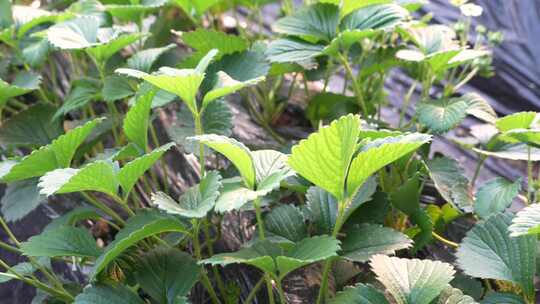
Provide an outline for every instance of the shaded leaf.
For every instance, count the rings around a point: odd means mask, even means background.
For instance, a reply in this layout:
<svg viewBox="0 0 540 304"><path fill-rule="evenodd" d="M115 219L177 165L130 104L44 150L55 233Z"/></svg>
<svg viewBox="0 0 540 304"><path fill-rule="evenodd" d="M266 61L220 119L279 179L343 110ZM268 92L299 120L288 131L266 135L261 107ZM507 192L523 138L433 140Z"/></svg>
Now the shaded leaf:
<svg viewBox="0 0 540 304"><path fill-rule="evenodd" d="M372 224L363 224L359 226L347 229L345 238L342 243L342 248L343 252L341 256L348 260L358 262L367 262L374 254L392 254L397 250L408 248L412 246L412 241L405 235L397 231L390 228Z"/></svg>
<svg viewBox="0 0 540 304"><path fill-rule="evenodd" d="M47 230L38 235L31 237L28 241L21 244L22 253L28 256L45 256L49 257L64 256L91 257L98 257L102 251L97 247L96 242L88 230L81 228L65 226L52 230Z"/></svg>
<svg viewBox="0 0 540 304"><path fill-rule="evenodd" d="M278 20L273 27L274 31L280 33L300 37L313 42L316 42L320 40L329 41L336 35L336 31L339 23L339 10L338 6L331 4L315 4L300 10L291 15Z"/></svg>
<svg viewBox="0 0 540 304"><path fill-rule="evenodd" d="M463 170L456 160L445 157L437 157L427 162L430 176L440 194L447 202L452 204L456 207L466 212L471 212L473 207L472 189L470 188L468 179L465 176Z"/></svg>
<svg viewBox="0 0 540 304"><path fill-rule="evenodd" d="M40 194L36 178L12 183L7 185L4 195L1 200L1 209L3 218L7 221L10 222L16 221L23 218L39 206L42 202L46 201L46 198Z"/></svg>
<svg viewBox="0 0 540 304"><path fill-rule="evenodd" d="M98 283L85 288L75 299L75 304L104 304L108 303L127 304L144 304L145 302L136 294L131 290L127 286L119 284L111 285L107 285L100 283Z"/></svg>
<svg viewBox="0 0 540 304"><path fill-rule="evenodd" d="M330 300L329 304L389 304L383 293L372 286L359 283L353 287L347 287L342 291L337 293L334 298Z"/></svg>
<svg viewBox="0 0 540 304"><path fill-rule="evenodd" d="M290 205L282 205L271 210L264 218L265 230L294 242L297 242L307 237L307 232L302 213L297 207Z"/></svg>
<svg viewBox="0 0 540 304"><path fill-rule="evenodd" d="M481 218L487 218L489 215L505 211L511 204L513 199L517 196L521 187L521 179L517 179L515 182L511 182L503 178L499 177L491 180L486 183L479 188L476 194L476 199L474 203L474 212Z"/></svg>

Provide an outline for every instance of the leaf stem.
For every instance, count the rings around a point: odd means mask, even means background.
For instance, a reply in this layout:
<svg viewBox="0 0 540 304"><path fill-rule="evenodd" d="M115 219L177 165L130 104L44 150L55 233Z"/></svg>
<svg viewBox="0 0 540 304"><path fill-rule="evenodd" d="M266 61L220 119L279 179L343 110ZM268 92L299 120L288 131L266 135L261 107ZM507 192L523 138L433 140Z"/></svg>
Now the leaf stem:
<svg viewBox="0 0 540 304"><path fill-rule="evenodd" d="M198 261L202 260L201 248L199 239L200 221L196 219L192 220L194 230L192 239L193 243L194 253ZM208 292L211 298L213 303L216 304L221 303L218 298L214 290L206 272L206 269L203 267L201 271L201 275L202 279L201 282L205 288Z"/></svg>
<svg viewBox="0 0 540 304"><path fill-rule="evenodd" d="M199 144L199 153L200 173L202 178L205 174L205 163L204 146L200 141ZM204 134L202 123L201 113L197 113L194 117L195 127L195 133L198 137L199 136Z"/></svg>
<svg viewBox="0 0 540 304"><path fill-rule="evenodd" d="M532 195L533 175L532 170L531 151L531 147L529 144L527 147L527 172L528 176L527 183L527 200L528 204L532 204Z"/></svg>
<svg viewBox="0 0 540 304"><path fill-rule="evenodd" d="M262 217L262 212L260 204L261 202L260 196L253 201L255 211L257 224L259 236L260 239L263 240L265 239L264 223Z"/></svg>
<svg viewBox="0 0 540 304"><path fill-rule="evenodd" d="M432 236L436 239L449 246L454 248L458 248L459 246L459 244L455 242L449 240L440 235L433 231L432 234Z"/></svg>
<svg viewBox="0 0 540 304"><path fill-rule="evenodd" d="M125 224L125 221L113 210L109 207L103 203L94 198L88 194L84 192L80 192L83 197L91 204L104 212L116 221L122 226L126 225Z"/></svg>
<svg viewBox="0 0 540 304"><path fill-rule="evenodd" d="M357 99L358 104L361 108L364 119L367 119L368 115L367 107L364 100L361 88L359 86L356 78L354 75L352 68L347 60L342 54L338 54L338 58L343 65L344 66L347 77L351 80L352 86Z"/></svg>
<svg viewBox="0 0 540 304"><path fill-rule="evenodd" d="M248 295L248 296L244 302L243 302L244 304L248 304L252 303L257 294L258 291L262 285L265 281L265 277L263 276L256 284L252 289Z"/></svg>

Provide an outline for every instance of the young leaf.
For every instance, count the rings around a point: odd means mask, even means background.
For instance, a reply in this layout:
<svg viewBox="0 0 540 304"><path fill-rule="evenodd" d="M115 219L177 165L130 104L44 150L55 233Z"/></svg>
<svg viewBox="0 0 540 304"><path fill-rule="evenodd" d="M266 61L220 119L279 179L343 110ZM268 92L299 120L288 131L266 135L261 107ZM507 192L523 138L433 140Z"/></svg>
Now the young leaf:
<svg viewBox="0 0 540 304"><path fill-rule="evenodd" d="M431 136L418 133L413 133L405 135L374 140L361 148L359 152L352 161L347 179L347 191L350 197L355 195L361 185L373 174L387 165L414 151L424 144L431 140Z"/></svg>
<svg viewBox="0 0 540 304"><path fill-rule="evenodd" d="M132 246L141 240L154 235L165 232L186 232L186 228L184 224L177 219L173 217L149 211L144 211L128 220L125 227L116 235L115 240L108 245L96 261L91 276L93 278L100 274L111 262L128 248Z"/></svg>
<svg viewBox="0 0 540 304"><path fill-rule="evenodd" d="M518 212L514 218L513 217L512 223L509 228L511 238L512 237L516 237L524 235L535 235L540 233L540 204L533 204Z"/></svg>
<svg viewBox="0 0 540 304"><path fill-rule="evenodd" d="M49 172L40 178L39 186L41 194L48 196L55 194L69 193L87 191L95 191L105 193L112 196L117 196L118 182L116 178L115 169L112 163L105 161L97 161L87 165L80 169L64 168L66 169L57 169Z"/></svg>
<svg viewBox="0 0 540 304"><path fill-rule="evenodd" d="M125 116L123 126L124 132L129 141L135 143L143 151L147 149L148 143L148 127L150 123L150 114L152 101L156 92L150 91L147 93L139 97L134 105L129 110Z"/></svg>
<svg viewBox="0 0 540 304"><path fill-rule="evenodd" d="M157 73L149 74L136 70L124 68L118 69L115 72L142 79L161 89L179 96L186 104L193 114L198 113L196 98L199 88L204 78L204 74L192 69L185 69L181 70L167 67L161 67Z"/></svg>
<svg viewBox="0 0 540 304"><path fill-rule="evenodd" d="M125 304L144 304L145 302L139 296L126 286L121 284L107 285L100 283L98 283L85 288L75 299L75 304L104 304L108 303Z"/></svg>
<svg viewBox="0 0 540 304"><path fill-rule="evenodd" d="M38 235L31 237L28 241L21 244L22 253L28 256L43 256L50 257L65 256L88 257L98 257L102 251L97 247L96 242L87 229L67 226L63 226L53 230L47 230Z"/></svg>
<svg viewBox="0 0 540 304"><path fill-rule="evenodd" d="M360 117L352 115L347 115L333 122L328 126L322 128L316 133L311 134L308 138L303 140L297 145L292 148L292 153L289 159L288 163L295 171L314 184L329 192L340 201L345 196L345 183L350 163L357 148L357 144L360 127Z"/></svg>
<svg viewBox="0 0 540 304"><path fill-rule="evenodd" d="M538 113L534 112L518 112L501 118L496 121L495 125L499 131L503 132L510 131L516 129L529 129L532 125L537 119Z"/></svg>
<svg viewBox="0 0 540 304"><path fill-rule="evenodd" d="M202 108L205 109L209 103L217 99L233 93L247 87L255 85L260 82L265 80L264 76L242 82L231 78L229 75L221 71L217 73L218 80L214 88L205 94L203 101Z"/></svg>
<svg viewBox="0 0 540 304"><path fill-rule="evenodd" d="M484 221L479 222L470 230L462 241L456 253L457 261L460 268L468 275L481 278L509 281L518 285L523 291L526 298L533 301L535 292L533 282L536 266L536 236L529 236L509 237L508 230L512 220L512 216L500 213L491 216Z"/></svg>
<svg viewBox="0 0 540 304"><path fill-rule="evenodd" d="M238 210L245 206L249 202L264 196L269 193L274 189L272 184L269 188L260 188L256 191L246 187L244 182L238 178L231 178L223 181L223 187L220 194L215 206L215 212L222 213L229 212L233 210Z"/></svg>
<svg viewBox="0 0 540 304"><path fill-rule="evenodd" d="M274 24L273 29L276 32L299 37L308 40L312 42L316 42L321 40L329 42L336 34L339 22L339 10L338 6L331 4L324 4L320 3L302 9L290 16L280 19Z"/></svg>
<svg viewBox="0 0 540 304"><path fill-rule="evenodd" d="M412 246L412 241L405 235L397 231L390 228L372 224L363 224L359 226L351 228L346 231L346 236L342 243L343 254L341 254L345 259L356 262L367 262L374 254L392 254L397 250L408 248Z"/></svg>
<svg viewBox="0 0 540 304"><path fill-rule="evenodd" d="M26 94L38 88L41 81L41 77L39 75L27 72L18 73L12 84L10 84L1 79L0 80L0 109L4 106L9 99L15 97Z"/></svg>
<svg viewBox="0 0 540 304"><path fill-rule="evenodd" d="M99 94L99 84L93 79L82 79L73 83L69 93L65 99L61 107L56 112L54 117L57 118L61 117L67 114L72 111L79 109L85 106L93 100L97 99Z"/></svg>
<svg viewBox="0 0 540 304"><path fill-rule="evenodd" d="M217 171L210 171L201 180L199 184L188 189L185 193L181 195L178 203L164 193L160 192L153 194L152 199L152 203L166 212L172 214L176 214L190 218L200 218L205 217L208 212L214 207L217 198L221 187L221 177Z"/></svg>
<svg viewBox="0 0 540 304"><path fill-rule="evenodd" d="M204 144L222 154L233 163L240 173L247 187L254 190L256 179L254 165L251 155L251 151L241 143L232 138L213 134L207 134L205 135L197 136L190 138Z"/></svg>
<svg viewBox="0 0 540 304"><path fill-rule="evenodd" d="M294 242L298 242L306 237L307 237L307 231L303 216L301 212L297 207L290 205L283 205L273 209L264 218L265 230Z"/></svg>
<svg viewBox="0 0 540 304"><path fill-rule="evenodd" d="M143 290L159 303L177 303L178 298L187 295L193 286L198 280L201 268L190 255L175 248L157 248L144 254L140 259L140 261L136 267L135 276L136 280Z"/></svg>
<svg viewBox="0 0 540 304"><path fill-rule="evenodd" d="M174 143L169 143L157 148L150 152L126 164L119 170L117 175L119 183L122 188L124 195L128 194L137 181L146 171L152 167L155 162L161 158L163 154L173 146L174 146Z"/></svg>
<svg viewBox="0 0 540 304"><path fill-rule="evenodd" d="M489 215L505 211L507 207L509 207L513 200L518 194L521 187L521 179L517 179L515 182L511 182L503 178L499 177L491 180L480 187L476 194L476 199L474 203L474 212L481 218L487 218Z"/></svg>
<svg viewBox="0 0 540 304"><path fill-rule="evenodd" d="M438 261L411 259L403 259L381 255L376 255L372 257L370 264L378 279L384 286L398 304L430 304L447 286L452 279L455 272L451 265Z"/></svg>
<svg viewBox="0 0 540 304"><path fill-rule="evenodd" d="M370 285L365 285L360 283L352 287L347 287L342 291L337 293L335 297L329 301L330 304L348 304L352 303L359 304L389 304L383 293L374 287Z"/></svg>

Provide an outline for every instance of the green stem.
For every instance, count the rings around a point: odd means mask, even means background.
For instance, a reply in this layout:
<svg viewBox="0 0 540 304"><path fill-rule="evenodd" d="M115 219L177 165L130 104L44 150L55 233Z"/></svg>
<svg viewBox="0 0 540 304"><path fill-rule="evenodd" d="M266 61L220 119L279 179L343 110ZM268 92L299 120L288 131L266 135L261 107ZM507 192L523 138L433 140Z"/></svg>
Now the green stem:
<svg viewBox="0 0 540 304"><path fill-rule="evenodd" d="M260 240L264 240L265 238L264 225L262 217L262 213L261 206L260 207L261 200L260 198L256 198L254 201L255 212L256 216L258 231Z"/></svg>
<svg viewBox="0 0 540 304"><path fill-rule="evenodd" d="M411 100L411 97L417 85L417 84L416 80L411 86L408 91L404 99L404 102L401 109L400 114L398 126L398 128L401 128L405 115Z"/></svg>
<svg viewBox="0 0 540 304"><path fill-rule="evenodd" d="M248 296L244 302L242 303L247 304L248 304L252 303L257 294L258 291L262 285L265 281L265 279L263 276L256 284L252 289L248 295Z"/></svg>
<svg viewBox="0 0 540 304"><path fill-rule="evenodd" d="M192 241L193 240L194 253L198 261L202 260L201 248L199 239L199 235L200 221L196 220L193 220L193 229L194 229ZM214 290L206 272L206 269L203 268L201 272L202 279L201 282L208 292L214 304L221 303L218 298Z"/></svg>
<svg viewBox="0 0 540 304"><path fill-rule="evenodd" d="M214 255L213 246L213 241L210 234L208 219L204 218L203 229L203 233L204 233L207 244L207 248L209 256L213 256ZM225 295L227 293L226 290L225 286L217 268L217 266L212 266L211 268L215 278L219 290L221 294Z"/></svg>
<svg viewBox="0 0 540 304"><path fill-rule="evenodd" d="M324 303L326 299L328 286L328 280L329 276L332 266L333 262L333 258L329 258L325 263L323 270L322 279L318 295L317 302L315 303L319 304ZM333 230L332 235L336 239L340 230L344 220L345 208L349 200L345 200L341 200L338 204L338 213L336 218L336 222Z"/></svg>
<svg viewBox="0 0 540 304"><path fill-rule="evenodd" d="M2 216L0 216L0 224L8 236L18 248L21 244L15 236L7 224L4 220Z"/></svg>
<svg viewBox="0 0 540 304"><path fill-rule="evenodd" d="M368 115L367 107L364 100L362 91L355 76L354 75L352 68L347 60L342 54L338 54L338 57L340 61L343 65L344 66L347 77L347 78L351 80L352 86L357 99L357 101L362 111L362 113L364 117L364 119L367 119Z"/></svg>
<svg viewBox="0 0 540 304"><path fill-rule="evenodd" d="M281 304L286 304L287 302L284 291L283 290L281 280L276 278L276 284Z"/></svg>
<svg viewBox="0 0 540 304"><path fill-rule="evenodd" d="M487 157L482 155L479 160L475 169L475 171L473 177L471 181L471 186L474 186L477 179L479 175L481 169L484 163L487 158Z"/></svg>
<svg viewBox="0 0 540 304"><path fill-rule="evenodd" d="M168 180L168 172L165 159L162 157L161 159L160 157L160 162L162 169L164 177L164 182L163 180L164 188L165 192L168 193L169 189ZM156 131L152 123L150 121L149 127L150 125L150 132L153 142L153 143L156 148L160 146Z"/></svg>
<svg viewBox="0 0 540 304"><path fill-rule="evenodd" d="M0 248L17 254L22 254L22 251L19 249L6 243L0 241Z"/></svg>
<svg viewBox="0 0 540 304"><path fill-rule="evenodd" d="M205 176L205 163L204 146L205 145L200 142L199 143L199 153L200 173L201 177ZM202 124L202 117L201 119L202 113L197 113L199 114L194 115L195 127L195 133L198 137L199 136L204 134L204 132Z"/></svg>
<svg viewBox="0 0 540 304"><path fill-rule="evenodd" d="M531 146L527 145L527 172L528 176L527 185L527 198L528 204L532 204L532 187L534 182L533 179L532 167L531 154Z"/></svg>
<svg viewBox="0 0 540 304"><path fill-rule="evenodd" d="M109 207L103 203L92 197L88 194L84 192L80 192L83 197L91 204L104 212L116 221L122 226L126 225L125 224L125 221L113 210Z"/></svg>
<svg viewBox="0 0 540 304"><path fill-rule="evenodd" d="M275 304L275 299L273 291L272 280L269 274L265 273L264 278L265 278L267 290L269 302L271 304Z"/></svg>

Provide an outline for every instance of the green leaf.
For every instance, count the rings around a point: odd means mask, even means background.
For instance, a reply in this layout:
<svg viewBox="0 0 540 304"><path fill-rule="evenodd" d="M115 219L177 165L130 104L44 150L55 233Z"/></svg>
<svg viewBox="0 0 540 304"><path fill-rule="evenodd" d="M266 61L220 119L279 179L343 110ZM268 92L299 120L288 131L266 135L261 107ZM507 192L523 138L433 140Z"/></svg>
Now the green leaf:
<svg viewBox="0 0 540 304"><path fill-rule="evenodd" d="M44 175L44 174L57 168L68 167L77 149L84 141L102 119L97 118L71 130L70 131L54 140L51 144L44 146L21 159L21 161L12 166L7 174L2 177L4 182L11 182Z"/></svg>
<svg viewBox="0 0 540 304"><path fill-rule="evenodd" d="M452 279L455 272L453 267L449 264L438 261L411 259L404 259L382 255L376 255L372 257L370 264L378 279L386 288L388 293L392 296L397 304L430 304L447 286Z"/></svg>
<svg viewBox="0 0 540 304"><path fill-rule="evenodd" d="M246 146L232 138L213 134L207 134L205 135L192 137L192 139L204 144L222 154L233 163L240 173L247 187L251 189L255 189L256 175L254 165L251 155L251 151Z"/></svg>
<svg viewBox="0 0 540 304"><path fill-rule="evenodd" d="M56 157L57 161L59 167L69 167L76 150L87 138L101 121L103 121L103 118L96 118L86 123L71 130L64 135L59 137L51 143L51 147Z"/></svg>
<svg viewBox="0 0 540 304"><path fill-rule="evenodd" d="M246 87L253 86L260 82L265 80L265 76L241 82L231 78L229 75L221 71L217 73L218 80L216 84L213 89L206 93L203 99L202 109L205 109L209 103L219 98L229 95Z"/></svg>
<svg viewBox="0 0 540 304"><path fill-rule="evenodd" d="M383 293L372 286L359 283L353 287L349 286L342 291L337 293L334 298L330 300L329 304L389 304Z"/></svg>
<svg viewBox="0 0 540 304"><path fill-rule="evenodd" d="M65 226L74 226L80 221L88 219L97 220L101 219L103 217L95 207L82 206L74 209L54 219L46 226L45 226L44 230L53 230Z"/></svg>
<svg viewBox="0 0 540 304"><path fill-rule="evenodd" d="M214 75L219 71L223 71L233 78L239 81L246 81L267 75L270 69L270 65L264 53L267 48L267 44L255 42L250 49L242 52L225 55L218 61L215 62L210 65L207 71L207 75Z"/></svg>
<svg viewBox="0 0 540 304"><path fill-rule="evenodd" d="M310 220L314 226L316 234L326 234L330 235L332 233L336 220L338 208L337 201L330 193L318 187L310 187L306 195L308 212Z"/></svg>
<svg viewBox="0 0 540 304"><path fill-rule="evenodd" d="M350 30L380 30L394 27L402 22L410 14L402 7L395 4L382 4L380 5L370 5L354 11L344 17L340 25L341 31ZM361 3L366 1L356 1Z"/></svg>
<svg viewBox="0 0 540 304"><path fill-rule="evenodd" d="M201 261L201 263L216 265L225 265L241 263L254 266L268 273L272 273L281 279L294 270L309 264L335 256L339 248L339 241L329 236L318 236L304 239L289 249L285 250L267 240L257 242L250 247L241 249L237 252L218 254Z"/></svg>
<svg viewBox="0 0 540 304"><path fill-rule="evenodd" d="M491 124L495 123L497 119L497 115L493 108L489 104L486 100L479 95L475 93L469 93L462 96L461 99L465 101L468 105L467 114L474 116L482 120Z"/></svg>
<svg viewBox="0 0 540 304"><path fill-rule="evenodd" d="M24 255L31 256L43 256L50 257L65 256L88 257L98 257L102 251L97 247L96 242L88 230L81 228L64 226L53 230L47 230L36 236L31 237L28 241L21 244L21 249Z"/></svg>
<svg viewBox="0 0 540 304"><path fill-rule="evenodd" d="M414 237L415 243L415 251L421 248L432 240L433 224L429 216L425 210L420 207L420 192L419 194L420 185L418 175L414 175L402 185L390 194L390 198L393 206L408 216L412 223L418 226L420 232Z"/></svg>
<svg viewBox="0 0 540 304"><path fill-rule="evenodd" d="M201 268L190 255L175 248L157 248L144 254L141 258L136 267L135 276L136 280L144 291L150 295L153 299L159 303L175 304L178 303L178 299L188 294L192 287L198 280Z"/></svg>
<svg viewBox="0 0 540 304"><path fill-rule="evenodd" d="M221 177L217 171L210 171L201 180L199 184L190 188L180 196L178 203L161 191L152 195L152 203L167 213L176 214L190 218L200 218L205 217L208 212L213 208L219 195L219 190L221 187Z"/></svg>
<svg viewBox="0 0 540 304"><path fill-rule="evenodd" d="M71 88L69 93L65 99L61 107L56 112L54 117L58 118L67 114L72 111L79 109L85 106L92 101L98 98L99 90L98 84L92 79L83 79L83 80L74 82Z"/></svg>
<svg viewBox="0 0 540 304"><path fill-rule="evenodd" d="M128 248L134 245L141 240L154 235L165 232L186 232L186 228L184 224L174 217L163 215L153 212L144 212L144 211L130 218L123 229L116 235L115 240L108 245L96 261L91 276L93 278L100 274L104 269Z"/></svg>
<svg viewBox="0 0 540 304"><path fill-rule="evenodd" d="M102 94L103 98L106 102L110 102L118 100L134 95L135 91L130 82L126 77L119 75L111 75L106 77L103 85Z"/></svg>
<svg viewBox="0 0 540 304"><path fill-rule="evenodd" d="M99 28L99 22L97 18L84 16L54 25L47 30L47 38L52 45L63 50L68 50L83 49L97 61L103 63L114 54L130 44L142 38L144 34L138 33L123 33L117 28Z"/></svg>
<svg viewBox="0 0 540 304"><path fill-rule="evenodd" d="M393 229L373 224L363 224L359 226L351 228L346 231L346 236L342 243L342 248L343 252L341 256L348 260L356 262L367 262L374 254L393 254L397 250L406 249L412 246L412 241L405 235Z"/></svg>
<svg viewBox="0 0 540 304"><path fill-rule="evenodd" d="M11 1L3 1L1 2L0 3L0 29L3 29L9 27L13 24L13 19L12 6Z"/></svg>
<svg viewBox="0 0 540 304"><path fill-rule="evenodd" d="M279 63L298 63L302 65L313 65L312 61L314 57L320 56L325 48L324 45L308 43L300 40L283 38L285 39L276 39L270 43L266 52L266 56L270 62Z"/></svg>
<svg viewBox="0 0 540 304"><path fill-rule="evenodd" d="M148 128L150 121L150 116L152 101L156 92L150 91L144 95L140 96L135 103L129 110L125 116L123 126L124 133L130 142L136 143L141 150L146 150L148 145Z"/></svg>
<svg viewBox="0 0 540 304"><path fill-rule="evenodd" d="M347 191L350 196L353 196L362 184L373 174L387 165L413 152L421 146L431 140L431 136L418 133L409 134L393 137L388 137L374 140L363 146L353 160L350 166L349 173L347 180Z"/></svg>
<svg viewBox="0 0 540 304"><path fill-rule="evenodd" d="M249 45L248 41L239 36L227 34L223 32L201 28L199 28L194 31L184 32L178 33L183 42L188 46L196 51L180 65L184 67L195 67L200 60L210 51L216 49L218 52L215 58L216 61L220 59L225 55L241 52L247 50Z"/></svg>
<svg viewBox="0 0 540 304"><path fill-rule="evenodd" d="M490 291L481 302L481 304L502 304L500 303L509 304L526 304L523 299L519 296L514 294L508 293L502 293Z"/></svg>
<svg viewBox="0 0 540 304"><path fill-rule="evenodd" d="M437 304L478 304L473 298L467 295L464 295L462 291L449 285L445 290L443 290L437 301Z"/></svg>
<svg viewBox="0 0 540 304"><path fill-rule="evenodd" d="M224 100L217 100L217 101L210 103L203 113L201 118L202 128L206 134L214 134L226 136L230 136L232 133L232 121L233 115L229 106ZM192 113L183 105L176 114L176 121L166 127L166 131L169 137L175 142L187 153L194 153L198 155L199 152L198 145L192 141L188 140L189 137L195 136L195 125ZM207 147L205 152L210 152Z"/></svg>
<svg viewBox="0 0 540 304"><path fill-rule="evenodd" d="M430 176L441 196L449 203L466 212L471 212L473 207L472 189L471 188L468 180L465 176L463 170L456 160L445 157L437 157L427 162Z"/></svg>
<svg viewBox="0 0 540 304"><path fill-rule="evenodd" d="M6 221L11 222L19 220L23 218L35 209L47 199L40 194L36 178L12 183L7 185L4 195L1 200L1 209L3 217Z"/></svg>
<svg viewBox="0 0 540 304"><path fill-rule="evenodd" d="M107 285L100 283L98 283L85 288L75 299L75 304L104 304L108 303L125 304L144 304L145 302L136 294L130 289L125 285L117 284L111 285Z"/></svg>
<svg viewBox="0 0 540 304"><path fill-rule="evenodd" d="M43 65L47 58L52 48L50 44L47 39L43 38L31 37L31 42L22 49L22 56L24 60L28 63L30 67L37 68Z"/></svg>
<svg viewBox="0 0 540 304"><path fill-rule="evenodd" d="M313 96L309 101L306 110L306 116L312 123L312 124L320 120L326 121L330 121L351 113L358 113L360 109L357 104L356 98L339 94L323 92L325 93L319 93Z"/></svg>
<svg viewBox="0 0 540 304"><path fill-rule="evenodd" d="M474 277L508 281L517 284L523 291L526 298L534 302L534 295L535 291L533 283L536 266L536 236L528 236L510 237L508 234L508 229L512 221L512 216L505 214L496 214L491 216L484 221L479 222L468 232L458 248L456 255L459 267L467 274Z"/></svg>
<svg viewBox="0 0 540 304"><path fill-rule="evenodd" d="M116 178L115 169L111 163L106 161L97 161L87 165L80 169L64 168L66 169L57 169L49 172L40 178L39 186L41 189L41 194L49 196L55 194L60 194L87 191L95 191L105 193L112 196L117 196L118 182Z"/></svg>
<svg viewBox="0 0 540 304"><path fill-rule="evenodd" d="M149 153L137 158L126 164L118 171L118 180L123 190L124 195L127 195L140 177L149 169L153 166L155 162L161 158L163 154L173 146L174 146L174 143L169 143L155 149Z"/></svg>
<svg viewBox="0 0 540 304"><path fill-rule="evenodd" d="M516 129L526 129L530 128L533 123L536 122L538 113L534 112L518 112L498 119L495 124L499 131L503 132L510 131Z"/></svg>
<svg viewBox="0 0 540 304"><path fill-rule="evenodd" d="M292 148L292 153L289 159L289 164L296 172L314 184L329 192L339 200L343 199L345 192L345 183L350 163L357 148L357 144L360 127L360 117L352 115L347 115L333 122L328 126L320 128L318 132L311 134L308 138L303 140L297 145Z"/></svg>
<svg viewBox="0 0 540 304"><path fill-rule="evenodd" d="M312 42L316 42L321 40L329 42L335 36L339 22L339 10L338 6L331 4L315 4L300 10L291 15L278 20L273 27L274 31L288 35L297 36Z"/></svg>
<svg viewBox="0 0 540 304"><path fill-rule="evenodd" d="M0 109L4 106L9 99L15 97L26 94L36 89L38 89L41 79L39 75L28 72L22 72L18 73L16 77L11 84L8 83L1 79L0 80Z"/></svg>
<svg viewBox="0 0 540 304"><path fill-rule="evenodd" d="M4 121L0 127L0 143L4 148L13 147L31 147L47 145L54 139L62 134L63 130L61 121L53 118L56 109L50 105L39 104L30 107L24 111L20 112Z"/></svg>
<svg viewBox="0 0 540 304"><path fill-rule="evenodd" d="M290 205L282 205L276 208L275 208L264 217L265 230L294 242L298 242L307 237L307 231L303 215L297 207Z"/></svg>
<svg viewBox="0 0 540 304"><path fill-rule="evenodd" d="M145 49L136 53L127 60L127 68L133 69L149 73L156 62L162 55L175 48L176 48L176 44L170 44L164 47L156 48Z"/></svg>
<svg viewBox="0 0 540 304"><path fill-rule="evenodd" d="M117 18L122 21L131 21L136 22L144 18L148 14L156 10L168 2L165 0L152 0L150 1L144 1L135 3L131 3L127 5L117 4L109 4L104 6L104 10L113 16Z"/></svg>
<svg viewBox="0 0 540 304"><path fill-rule="evenodd" d="M509 228L510 236L512 237L516 237L524 235L535 235L540 233L540 204L533 204L519 211L513 219L511 224Z"/></svg>
<svg viewBox="0 0 540 304"><path fill-rule="evenodd" d="M174 3L184 10L184 12L190 16L202 17L203 14L211 8L223 0L173 0L173 4Z"/></svg>
<svg viewBox="0 0 540 304"><path fill-rule="evenodd" d="M517 196L521 187L521 179L517 179L514 183L500 177L498 177L489 181L478 189L476 195L476 199L474 203L474 208L475 214L482 218L486 218L492 214L505 211L511 204L513 199Z"/></svg>
<svg viewBox="0 0 540 304"><path fill-rule="evenodd" d="M143 79L148 82L161 89L179 96L186 104L193 114L198 113L196 101L196 96L204 78L204 74L193 69L182 69L182 70L166 67L161 67L157 73L149 74L136 70L124 68L115 70L118 73L128 75L134 77Z"/></svg>
<svg viewBox="0 0 540 304"><path fill-rule="evenodd" d="M246 187L244 182L239 178L232 178L223 180L223 187L220 194L215 206L215 211L219 213L223 213L228 212L233 210L237 210L241 208L249 202L254 200L260 197L262 197L271 192L274 188L265 188L257 190L253 190Z"/></svg>
<svg viewBox="0 0 540 304"><path fill-rule="evenodd" d="M439 100L420 103L417 108L419 122L426 126L434 133L445 133L452 129L461 123L466 116L466 111L468 107L467 103L461 100L443 99Z"/></svg>

